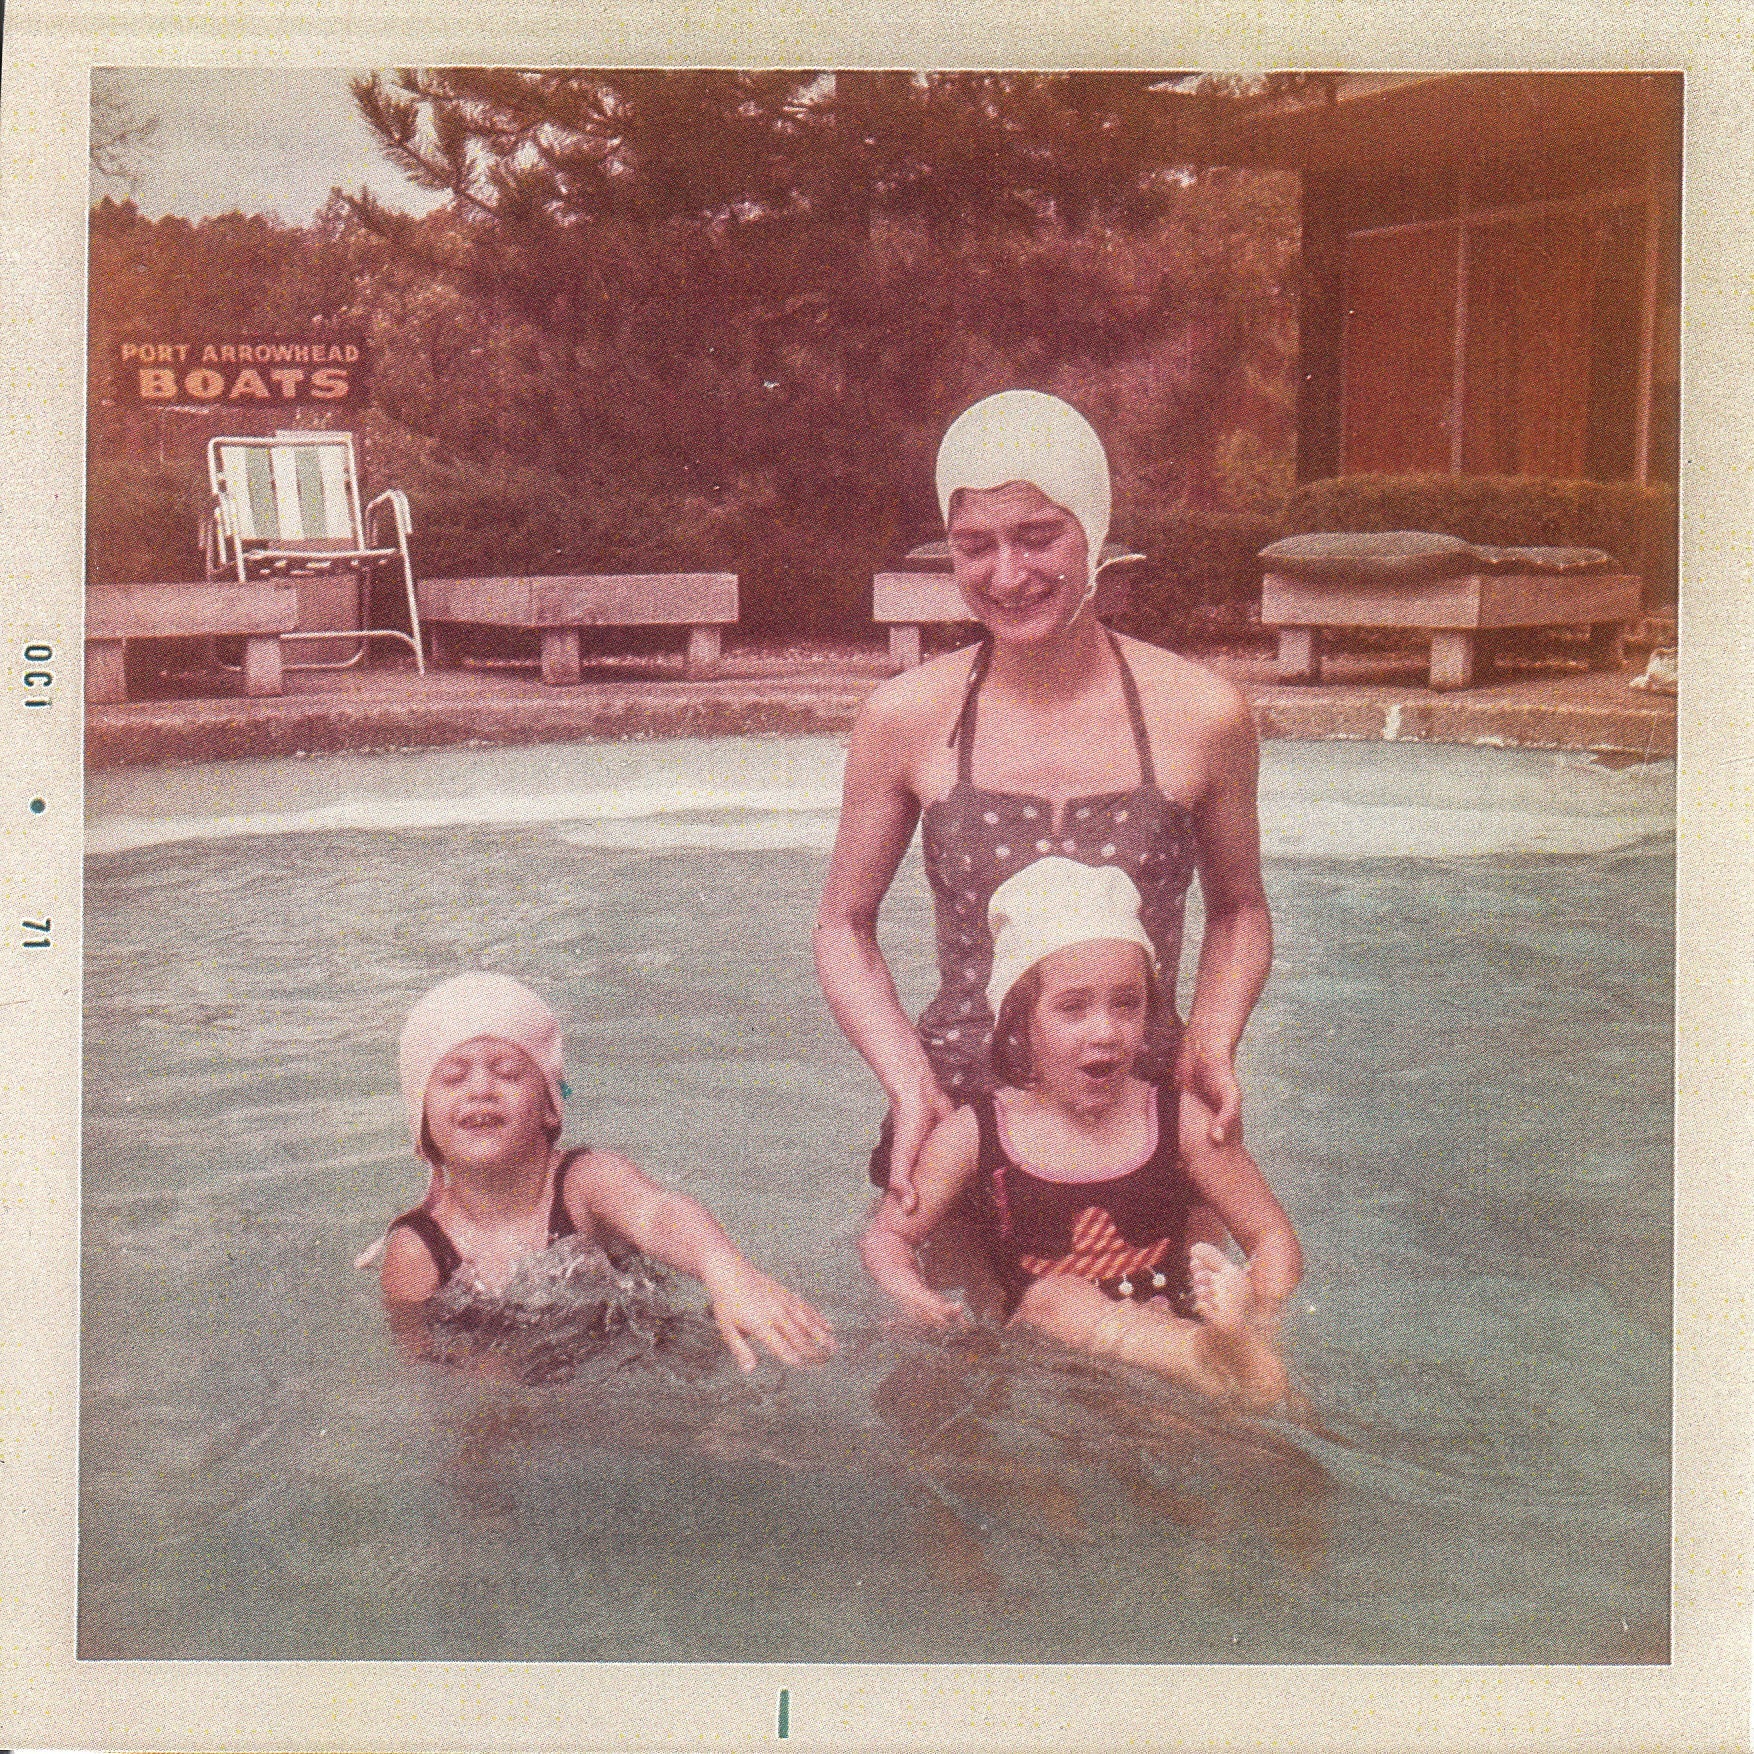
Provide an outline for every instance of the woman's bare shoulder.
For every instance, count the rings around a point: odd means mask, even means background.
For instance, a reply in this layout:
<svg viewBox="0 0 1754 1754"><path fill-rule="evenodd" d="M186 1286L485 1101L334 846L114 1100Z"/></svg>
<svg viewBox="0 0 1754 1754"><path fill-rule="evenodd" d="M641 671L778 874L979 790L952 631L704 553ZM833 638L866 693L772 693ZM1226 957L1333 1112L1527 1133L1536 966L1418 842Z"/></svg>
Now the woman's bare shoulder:
<svg viewBox="0 0 1754 1754"><path fill-rule="evenodd" d="M887 739L921 737L943 732L959 706L968 680L975 647L944 654L901 672L878 685L863 703L858 716L859 727L881 732Z"/></svg>
<svg viewBox="0 0 1754 1754"><path fill-rule="evenodd" d="M1216 732L1251 720L1247 699L1235 684L1204 663L1192 660L1145 641L1123 635L1120 642L1138 683L1142 702L1148 714L1166 712L1193 721L1203 729Z"/></svg>

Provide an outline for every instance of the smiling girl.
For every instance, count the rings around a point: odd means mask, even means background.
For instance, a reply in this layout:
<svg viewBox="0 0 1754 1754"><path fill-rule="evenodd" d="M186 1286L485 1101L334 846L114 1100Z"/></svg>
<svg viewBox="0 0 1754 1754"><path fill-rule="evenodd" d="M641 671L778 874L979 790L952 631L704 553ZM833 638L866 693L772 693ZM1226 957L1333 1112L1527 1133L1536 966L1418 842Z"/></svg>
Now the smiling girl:
<svg viewBox="0 0 1754 1754"><path fill-rule="evenodd" d="M1049 856L1028 865L995 890L988 908L994 948L989 1000L997 1019L992 1056L998 1087L940 1121L921 1152L912 1210L893 1189L883 1197L864 1236L861 1253L875 1280L912 1312L934 1323L960 1319L961 1307L933 1291L921 1276L914 1251L967 1188L973 1192L992 1266L1014 1315L1065 1344L1150 1369L1204 1392L1267 1407L1284 1396L1287 1378L1272 1341L1275 1312L1301 1276L1301 1252L1288 1218L1241 1144L1213 1144L1210 1112L1194 1097L1142 1079L1135 1070L1161 997L1150 939L1141 923L1139 891L1123 871ZM1199 1235L1204 1207L1221 1219L1249 1257L1241 1266Z"/></svg>
<svg viewBox="0 0 1754 1754"><path fill-rule="evenodd" d="M624 1156L587 1147L561 1153L562 1047L558 1023L548 1006L514 978L473 971L442 982L415 1005L400 1037L400 1074L412 1142L432 1170L425 1199L393 1221L383 1244L382 1293L391 1306L421 1303L458 1276L489 1296L503 1292L518 1266L568 1236L592 1243L608 1231L705 1284L722 1337L744 1370L755 1369L754 1341L788 1364L810 1362L834 1350L829 1327L810 1305L748 1263L703 1205L655 1183Z"/></svg>

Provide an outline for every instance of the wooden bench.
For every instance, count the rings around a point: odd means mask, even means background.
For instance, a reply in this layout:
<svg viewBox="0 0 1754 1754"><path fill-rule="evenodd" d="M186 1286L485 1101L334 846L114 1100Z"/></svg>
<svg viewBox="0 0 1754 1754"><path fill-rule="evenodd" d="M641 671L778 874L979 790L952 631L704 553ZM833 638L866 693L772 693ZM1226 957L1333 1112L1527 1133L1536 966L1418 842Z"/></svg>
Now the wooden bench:
<svg viewBox="0 0 1754 1754"><path fill-rule="evenodd" d="M721 628L738 620L738 579L735 573L664 573L635 575L575 575L424 579L416 587L422 625L429 635L431 661L441 665L455 654L450 629L467 624L536 630L541 636L541 680L551 686L578 684L582 676L581 630L606 626L685 626L689 629L687 661L691 670L711 670L721 657Z"/></svg>
<svg viewBox="0 0 1754 1754"><path fill-rule="evenodd" d="M1439 692L1473 686L1480 634L1541 626L1589 626L1591 668L1610 669L1620 666L1623 627L1641 615L1642 587L1639 577L1614 572L1556 573L1477 572L1414 582L1317 581L1268 571L1263 578L1261 624L1279 629L1277 680L1284 682L1320 681L1323 629L1343 627L1430 631L1429 687Z"/></svg>
<svg viewBox="0 0 1754 1754"><path fill-rule="evenodd" d="M891 659L901 668L917 667L922 661L922 627L927 624L972 623L972 618L952 575L896 572L880 572L873 576L873 621L888 628L888 646Z"/></svg>
<svg viewBox="0 0 1754 1754"><path fill-rule="evenodd" d="M244 637L243 690L247 696L277 696L283 691L283 664L280 635L294 631L298 622L298 593L292 584L269 582L238 583L220 581L93 586L86 597L86 700L94 704L115 704L126 700L125 647L134 638Z"/></svg>
<svg viewBox="0 0 1754 1754"><path fill-rule="evenodd" d="M905 561L913 570L879 572L873 575L872 621L887 627L890 657L902 669L919 666L922 656L922 626L975 622L948 567L948 543L938 542L911 550ZM1125 611L1129 595L1124 569L1101 573L1094 606L1099 617ZM1144 558L1109 542L1103 548L1103 566Z"/></svg>

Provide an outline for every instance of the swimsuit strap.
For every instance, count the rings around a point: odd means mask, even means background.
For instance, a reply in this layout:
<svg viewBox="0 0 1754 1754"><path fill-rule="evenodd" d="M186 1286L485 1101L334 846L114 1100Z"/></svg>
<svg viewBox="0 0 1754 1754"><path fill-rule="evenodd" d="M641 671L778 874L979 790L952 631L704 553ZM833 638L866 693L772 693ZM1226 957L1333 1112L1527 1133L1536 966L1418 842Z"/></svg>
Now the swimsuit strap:
<svg viewBox="0 0 1754 1754"><path fill-rule="evenodd" d="M566 1152L556 1170L547 1229L548 1242L552 1243L560 1238L577 1234L577 1228L565 1203L564 1191L567 1175L577 1161L589 1153L590 1147L586 1146Z"/></svg>
<svg viewBox="0 0 1754 1754"><path fill-rule="evenodd" d="M950 733L949 746L958 749L958 782L965 785L972 784L972 757L976 712L976 696L989 667L992 651L991 635L984 635L977 646L957 718Z"/></svg>
<svg viewBox="0 0 1754 1754"><path fill-rule="evenodd" d="M462 1265L463 1257L447 1233L424 1207L417 1207L393 1221L390 1229L405 1228L414 1233L426 1248L437 1272L441 1289Z"/></svg>
<svg viewBox="0 0 1754 1754"><path fill-rule="evenodd" d="M1158 1143L1154 1156L1164 1159L1180 1181L1187 1183L1186 1165L1180 1144L1180 1091L1171 1073L1154 1085L1154 1098L1158 1127Z"/></svg>
<svg viewBox="0 0 1754 1754"><path fill-rule="evenodd" d="M1121 647L1119 639L1111 628L1103 627L1118 664L1122 690L1136 746L1141 773L1141 788L1154 788L1156 783L1151 747L1134 675Z"/></svg>
<svg viewBox="0 0 1754 1754"><path fill-rule="evenodd" d="M977 1176L982 1182L1001 1236L1009 1236L1014 1229L1005 1172L1009 1164L999 1137L995 1094L989 1090L974 1099L972 1105L977 1124Z"/></svg>
<svg viewBox="0 0 1754 1754"><path fill-rule="evenodd" d="M960 709L948 741L958 752L958 783L972 785L972 760L978 693L991 662L992 644L990 636L982 640L974 656ZM1156 787L1153 757L1136 681L1116 634L1107 626L1103 628L1117 663L1122 692L1139 762L1142 789Z"/></svg>

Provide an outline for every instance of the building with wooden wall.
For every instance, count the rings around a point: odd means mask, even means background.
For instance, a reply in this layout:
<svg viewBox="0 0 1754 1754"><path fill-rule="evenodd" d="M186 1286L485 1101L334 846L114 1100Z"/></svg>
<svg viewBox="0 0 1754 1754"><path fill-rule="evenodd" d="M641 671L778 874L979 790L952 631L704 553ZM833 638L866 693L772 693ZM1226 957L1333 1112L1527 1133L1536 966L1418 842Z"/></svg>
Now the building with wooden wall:
<svg viewBox="0 0 1754 1754"><path fill-rule="evenodd" d="M1679 208L1682 78L1678 73L1484 73L1480 74L1336 76L1315 100L1257 111L1224 127L1208 147L1210 160L1300 171L1303 226L1298 454L1299 479L1360 472L1498 474L1646 481L1677 479L1679 418Z"/></svg>

